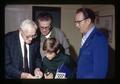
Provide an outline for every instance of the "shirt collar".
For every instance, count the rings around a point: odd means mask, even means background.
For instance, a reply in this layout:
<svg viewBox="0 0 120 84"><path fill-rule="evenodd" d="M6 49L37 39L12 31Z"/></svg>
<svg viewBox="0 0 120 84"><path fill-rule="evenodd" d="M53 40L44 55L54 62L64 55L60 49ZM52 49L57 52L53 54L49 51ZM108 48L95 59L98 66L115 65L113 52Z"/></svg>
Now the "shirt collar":
<svg viewBox="0 0 120 84"><path fill-rule="evenodd" d="M21 32L19 32L20 41L23 43L24 43L24 40L21 34Z"/></svg>
<svg viewBox="0 0 120 84"><path fill-rule="evenodd" d="M47 38L49 38L51 34L51 30L48 35L44 36Z"/></svg>
<svg viewBox="0 0 120 84"><path fill-rule="evenodd" d="M89 28L91 29L84 35L82 39L84 39L84 41L88 38L92 31L94 30L95 26L91 27L93 28Z"/></svg>

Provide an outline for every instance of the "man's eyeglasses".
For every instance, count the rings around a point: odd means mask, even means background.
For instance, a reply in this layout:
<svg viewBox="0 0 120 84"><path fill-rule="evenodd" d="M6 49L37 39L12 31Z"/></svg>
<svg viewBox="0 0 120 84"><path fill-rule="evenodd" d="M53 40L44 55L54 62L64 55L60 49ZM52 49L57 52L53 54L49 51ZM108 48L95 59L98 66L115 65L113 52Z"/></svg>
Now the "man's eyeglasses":
<svg viewBox="0 0 120 84"><path fill-rule="evenodd" d="M85 18L85 19L79 21L75 21L75 23L79 23L89 18Z"/></svg>
<svg viewBox="0 0 120 84"><path fill-rule="evenodd" d="M26 36L24 32L22 30L22 33L27 39L32 38L33 38L33 39L37 37L37 34Z"/></svg>
<svg viewBox="0 0 120 84"><path fill-rule="evenodd" d="M46 26L48 27L40 27L40 29L44 30L42 29L46 30L49 30L50 28L50 26Z"/></svg>

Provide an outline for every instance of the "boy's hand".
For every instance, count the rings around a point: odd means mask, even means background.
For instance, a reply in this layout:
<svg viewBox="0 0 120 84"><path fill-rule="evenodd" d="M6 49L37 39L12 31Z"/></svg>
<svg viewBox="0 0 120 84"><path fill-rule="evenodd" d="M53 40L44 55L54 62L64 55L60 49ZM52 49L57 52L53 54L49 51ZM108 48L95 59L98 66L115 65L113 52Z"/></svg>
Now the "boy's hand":
<svg viewBox="0 0 120 84"><path fill-rule="evenodd" d="M53 79L53 73L48 72L44 74L44 78L47 79Z"/></svg>

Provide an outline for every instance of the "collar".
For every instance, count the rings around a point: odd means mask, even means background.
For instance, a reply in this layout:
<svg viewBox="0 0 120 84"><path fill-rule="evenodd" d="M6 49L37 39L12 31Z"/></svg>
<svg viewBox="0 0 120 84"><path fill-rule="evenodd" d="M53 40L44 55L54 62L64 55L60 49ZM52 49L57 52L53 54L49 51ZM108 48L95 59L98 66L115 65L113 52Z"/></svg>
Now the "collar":
<svg viewBox="0 0 120 84"><path fill-rule="evenodd" d="M85 41L86 41L86 40L94 29L95 27L94 25L91 29L90 27L90 30L84 35L82 39Z"/></svg>
<svg viewBox="0 0 120 84"><path fill-rule="evenodd" d="M19 35L21 43L24 43L24 40L21 34L21 32L19 32Z"/></svg>
<svg viewBox="0 0 120 84"><path fill-rule="evenodd" d="M50 31L48 35L44 36L47 38L49 38L52 32Z"/></svg>

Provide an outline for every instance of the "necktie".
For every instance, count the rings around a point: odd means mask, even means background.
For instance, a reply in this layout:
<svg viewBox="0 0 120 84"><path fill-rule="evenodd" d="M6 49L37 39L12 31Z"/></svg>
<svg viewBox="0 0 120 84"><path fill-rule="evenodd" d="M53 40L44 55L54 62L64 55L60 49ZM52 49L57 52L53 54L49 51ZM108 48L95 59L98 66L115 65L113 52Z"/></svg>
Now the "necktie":
<svg viewBox="0 0 120 84"><path fill-rule="evenodd" d="M27 51L26 43L24 43L24 72L29 72L28 64Z"/></svg>

